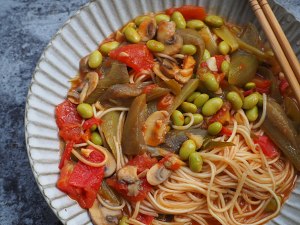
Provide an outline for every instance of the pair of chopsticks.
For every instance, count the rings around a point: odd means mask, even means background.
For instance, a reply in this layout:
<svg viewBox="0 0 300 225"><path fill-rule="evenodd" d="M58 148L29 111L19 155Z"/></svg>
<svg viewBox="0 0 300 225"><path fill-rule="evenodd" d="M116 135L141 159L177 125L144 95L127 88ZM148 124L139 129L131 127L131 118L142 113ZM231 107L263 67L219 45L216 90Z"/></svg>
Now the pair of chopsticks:
<svg viewBox="0 0 300 225"><path fill-rule="evenodd" d="M283 31L272 10L270 6L266 0L248 0L257 18L260 23L275 54L284 73L286 78L295 94L295 97L300 106L300 65L298 60L292 48Z"/></svg>

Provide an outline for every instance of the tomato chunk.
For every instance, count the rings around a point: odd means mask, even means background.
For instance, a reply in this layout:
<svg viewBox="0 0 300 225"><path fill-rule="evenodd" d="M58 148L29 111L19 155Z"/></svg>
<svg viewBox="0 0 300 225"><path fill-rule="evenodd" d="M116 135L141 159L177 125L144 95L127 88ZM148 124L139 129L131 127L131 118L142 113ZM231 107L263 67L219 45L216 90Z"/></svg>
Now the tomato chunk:
<svg viewBox="0 0 300 225"><path fill-rule="evenodd" d="M146 215L139 213L136 218L136 220L137 220L143 223L143 224L150 225L152 222L154 218L153 216Z"/></svg>
<svg viewBox="0 0 300 225"><path fill-rule="evenodd" d="M187 20L195 19L204 20L206 16L206 12L204 8L202 7L190 5L186 5L178 8L171 8L166 10L166 14L170 15L174 13L175 11L179 11L184 17Z"/></svg>
<svg viewBox="0 0 300 225"><path fill-rule="evenodd" d="M160 110L165 110L174 102L174 98L176 98L171 94L166 94L165 96L161 97L157 104L157 109Z"/></svg>
<svg viewBox="0 0 300 225"><path fill-rule="evenodd" d="M92 118L87 120L83 123L82 128L85 130L90 129L93 125L97 125L97 126L101 124L102 122L102 120L100 119L98 119L94 117Z"/></svg>
<svg viewBox="0 0 300 225"><path fill-rule="evenodd" d="M157 164L157 160L156 158L152 158L146 154L142 154L144 155L138 155L134 157L134 158L129 161L128 161L127 165L137 166L137 172L138 174L142 172L147 169L150 169L156 162Z"/></svg>
<svg viewBox="0 0 300 225"><path fill-rule="evenodd" d="M273 158L277 156L278 156L279 152L277 146L266 136L259 136L259 137L254 139L254 142L260 146L264 154L268 157Z"/></svg>
<svg viewBox="0 0 300 225"><path fill-rule="evenodd" d="M72 124L81 124L82 120L82 119L78 113L76 107L77 106L69 101L70 100L65 100L65 101L58 105L55 110L56 118L56 122L59 128L61 128L67 125Z"/></svg>
<svg viewBox="0 0 300 225"><path fill-rule="evenodd" d="M111 58L117 60L124 63L128 66L132 68L136 71L139 72L143 70L149 70L153 68L154 62L153 56L145 44L132 44L123 46L111 51L109 55L110 57Z"/></svg>
<svg viewBox="0 0 300 225"><path fill-rule="evenodd" d="M63 169L62 168L64 165L66 160L70 160L71 154L71 152L73 148L74 142L72 141L69 142L68 143L67 141L66 146L62 155L61 160L59 165L59 169Z"/></svg>
<svg viewBox="0 0 300 225"><path fill-rule="evenodd" d="M254 82L256 86L255 90L262 94L263 93L269 93L270 91L271 84L271 80L267 80L260 78L257 77L253 79L252 82Z"/></svg>

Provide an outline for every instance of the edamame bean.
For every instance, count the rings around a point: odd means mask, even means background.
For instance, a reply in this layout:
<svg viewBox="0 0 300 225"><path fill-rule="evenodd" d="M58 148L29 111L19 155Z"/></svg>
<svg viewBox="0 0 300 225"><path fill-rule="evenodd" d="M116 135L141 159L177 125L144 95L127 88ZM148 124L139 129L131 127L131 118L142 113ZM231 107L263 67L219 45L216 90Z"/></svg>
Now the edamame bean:
<svg viewBox="0 0 300 225"><path fill-rule="evenodd" d="M200 114L193 114L194 121L192 125L196 125L200 124L203 120L203 116ZM184 118L184 125L186 125L190 123L191 119L188 115L187 117Z"/></svg>
<svg viewBox="0 0 300 225"><path fill-rule="evenodd" d="M259 99L257 105L257 106L262 107L263 107L263 98L262 94L261 94L257 92L257 94Z"/></svg>
<svg viewBox="0 0 300 225"><path fill-rule="evenodd" d="M196 145L194 141L192 140L186 140L182 145L179 151L179 155L182 160L186 160L188 159L190 154L196 151Z"/></svg>
<svg viewBox="0 0 300 225"><path fill-rule="evenodd" d="M219 89L219 84L216 79L214 75L211 73L204 73L201 79L203 81L204 85L207 89L207 90L215 92L216 91Z"/></svg>
<svg viewBox="0 0 300 225"><path fill-rule="evenodd" d="M155 16L156 23L158 24L162 21L168 21L166 22L170 21L170 16L165 14L159 14Z"/></svg>
<svg viewBox="0 0 300 225"><path fill-rule="evenodd" d="M194 103L197 107L198 108L202 107L204 104L204 103L208 101L209 97L209 95L207 94L202 94L198 96L197 96L194 101Z"/></svg>
<svg viewBox="0 0 300 225"><path fill-rule="evenodd" d="M250 90L255 88L256 86L257 85L253 82L249 82L247 83L246 83L244 87L246 90Z"/></svg>
<svg viewBox="0 0 300 225"><path fill-rule="evenodd" d="M227 60L224 60L221 65L221 71L226 75L228 75L230 64Z"/></svg>
<svg viewBox="0 0 300 225"><path fill-rule="evenodd" d="M171 19L171 20L175 22L176 26L176 28L180 28L182 29L186 28L186 23L185 19L181 13L177 11L176 11L172 14Z"/></svg>
<svg viewBox="0 0 300 225"><path fill-rule="evenodd" d="M91 140L94 144L98 145L102 145L103 143L102 139L99 133L100 132L92 132L91 136Z"/></svg>
<svg viewBox="0 0 300 225"><path fill-rule="evenodd" d="M230 50L230 46L224 41L223 41L219 43L218 48L220 52L222 55L226 55L228 54Z"/></svg>
<svg viewBox="0 0 300 225"><path fill-rule="evenodd" d="M90 68L94 69L100 66L102 62L103 58L101 53L97 50L96 50L89 55L88 64Z"/></svg>
<svg viewBox="0 0 300 225"><path fill-rule="evenodd" d="M123 27L122 32L123 34L127 28L130 27L134 29L136 28L136 26L134 22L131 22L129 23L125 26Z"/></svg>
<svg viewBox="0 0 300 225"><path fill-rule="evenodd" d="M242 99L238 93L234 91L232 91L228 93L226 97L226 98L232 105L235 110L241 109L243 105L243 103Z"/></svg>
<svg viewBox="0 0 300 225"><path fill-rule="evenodd" d="M203 105L202 110L202 114L205 116L211 116L215 114L219 110L220 110L223 104L223 100L222 99L218 97L215 97L210 99Z"/></svg>
<svg viewBox="0 0 300 225"><path fill-rule="evenodd" d="M186 100L188 102L193 102L197 97L201 95L201 93L199 92L195 92L191 94Z"/></svg>
<svg viewBox="0 0 300 225"><path fill-rule="evenodd" d="M191 153L189 157L189 165L190 169L194 172L201 172L203 163L203 160L201 154L198 152L193 152L195 153Z"/></svg>
<svg viewBox="0 0 300 225"><path fill-rule="evenodd" d="M187 27L193 29L199 30L203 28L205 25L203 21L199 20L189 20L187 23Z"/></svg>
<svg viewBox="0 0 300 225"><path fill-rule="evenodd" d="M258 117L258 110L257 106L255 106L251 109L249 109L246 111L246 115L248 119L250 122L254 122Z"/></svg>
<svg viewBox="0 0 300 225"><path fill-rule="evenodd" d="M182 126L184 123L184 117L182 113L178 110L176 110L172 113L171 117L172 123L177 126Z"/></svg>
<svg viewBox="0 0 300 225"><path fill-rule="evenodd" d="M127 223L128 217L124 216L123 216L121 220L119 221L119 225L130 225Z"/></svg>
<svg viewBox="0 0 300 225"><path fill-rule="evenodd" d="M181 109L185 112L188 113L188 112L192 113L196 113L197 112L197 108L195 104L187 102L183 102L181 105Z"/></svg>
<svg viewBox="0 0 300 225"><path fill-rule="evenodd" d="M139 26L144 20L152 18L149 16L139 16L137 17L136 17L134 21L137 26Z"/></svg>
<svg viewBox="0 0 300 225"><path fill-rule="evenodd" d="M216 135L221 131L223 126L222 125L220 122L215 122L211 124L208 126L208 134L212 135Z"/></svg>
<svg viewBox="0 0 300 225"><path fill-rule="evenodd" d="M107 42L101 45L100 47L100 51L104 54L108 55L110 51L111 51L117 48L118 46L119 48L120 43L116 41L110 41L112 42Z"/></svg>
<svg viewBox="0 0 300 225"><path fill-rule="evenodd" d="M82 103L77 106L77 111L81 117L85 119L89 119L89 118L93 117L93 110L91 105L86 103Z"/></svg>
<svg viewBox="0 0 300 225"><path fill-rule="evenodd" d="M208 15L207 17L206 15L205 22L206 24L213 27L217 27L217 28L222 26L224 23L223 19L221 17L214 15Z"/></svg>
<svg viewBox="0 0 300 225"><path fill-rule="evenodd" d="M254 94L251 94L244 98L243 104L242 108L248 110L248 109L252 109L253 107L257 105L259 99L257 93L252 93Z"/></svg>
<svg viewBox="0 0 300 225"><path fill-rule="evenodd" d="M205 61L211 57L210 52L206 49L205 48L203 55L202 60Z"/></svg>
<svg viewBox="0 0 300 225"><path fill-rule="evenodd" d="M164 51L165 47L164 44L158 41L154 40L149 40L146 45L147 45L148 49L152 51L153 52L160 52Z"/></svg>
<svg viewBox="0 0 300 225"><path fill-rule="evenodd" d="M124 30L124 34L126 38L126 40L132 43L136 43L140 42L141 38L137 31L133 28L132 27L128 27Z"/></svg>
<svg viewBox="0 0 300 225"><path fill-rule="evenodd" d="M193 55L195 54L197 50L196 46L189 44L185 44L187 45L183 45L181 49L181 53L187 55Z"/></svg>
<svg viewBox="0 0 300 225"><path fill-rule="evenodd" d="M90 129L90 131L95 131L97 129L97 125L95 123Z"/></svg>

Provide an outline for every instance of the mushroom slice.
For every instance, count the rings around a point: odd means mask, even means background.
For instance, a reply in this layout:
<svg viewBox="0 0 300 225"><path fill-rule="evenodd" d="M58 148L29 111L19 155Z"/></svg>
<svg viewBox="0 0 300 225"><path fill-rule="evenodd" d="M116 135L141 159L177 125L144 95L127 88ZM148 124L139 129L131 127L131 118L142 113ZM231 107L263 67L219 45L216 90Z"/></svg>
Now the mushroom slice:
<svg viewBox="0 0 300 225"><path fill-rule="evenodd" d="M106 153L107 153L107 157L108 157L105 165L105 169L104 176L106 177L110 177L116 170L116 161L112 154L112 153L107 150Z"/></svg>
<svg viewBox="0 0 300 225"><path fill-rule="evenodd" d="M139 25L138 30L138 32L141 37L142 42L143 41L147 41L151 39L155 36L156 32L156 28L157 28L156 24L156 20L153 18L148 18L150 19L146 19Z"/></svg>
<svg viewBox="0 0 300 225"><path fill-rule="evenodd" d="M75 104L79 104L80 103L79 98L80 100L80 93L74 89L70 90L69 90L67 94L68 100Z"/></svg>
<svg viewBox="0 0 300 225"><path fill-rule="evenodd" d="M170 117L169 112L161 110L163 111L157 111L151 114L147 119L145 123L143 128L144 134L144 139L147 145L153 146L157 146L162 143L163 143L166 134L168 130L168 126Z"/></svg>
<svg viewBox="0 0 300 225"><path fill-rule="evenodd" d="M128 165L122 168L117 172L117 176L119 181L124 181L129 184L132 184L139 180L137 173L137 167L135 166Z"/></svg>
<svg viewBox="0 0 300 225"><path fill-rule="evenodd" d="M83 83L84 83L82 90L80 94L80 96L79 101L82 102L96 89L98 83L99 77L97 73L95 72L88 72L86 75L86 76Z"/></svg>
<svg viewBox="0 0 300 225"><path fill-rule="evenodd" d="M82 73L80 74L84 74L87 73L91 71L91 69L88 65L88 63L89 55L86 56L82 58L81 59L79 63L79 71Z"/></svg>
<svg viewBox="0 0 300 225"><path fill-rule="evenodd" d="M166 59L163 59L161 64L160 65L160 69L163 74L169 78L174 78L176 74L178 74L180 69L178 65L174 62L170 60Z"/></svg>
<svg viewBox="0 0 300 225"><path fill-rule="evenodd" d="M123 217L122 216L122 214L121 210L111 210L106 208L101 205L98 199L95 199L95 200L92 207L88 209L89 213L89 214L94 225L113 225L118 224L119 218Z"/></svg>
<svg viewBox="0 0 300 225"><path fill-rule="evenodd" d="M175 33L176 29L176 25L173 21L167 22L168 21L163 21L159 23L157 33L157 40L161 42L165 45L165 49L162 53L169 55L173 55L179 52L180 52L181 48L183 44L183 38L179 35Z"/></svg>
<svg viewBox="0 0 300 225"><path fill-rule="evenodd" d="M162 183L170 177L172 173L172 171L168 169L163 165L158 163L155 164L155 165L151 167L147 174L147 179L148 183L154 186L158 185Z"/></svg>

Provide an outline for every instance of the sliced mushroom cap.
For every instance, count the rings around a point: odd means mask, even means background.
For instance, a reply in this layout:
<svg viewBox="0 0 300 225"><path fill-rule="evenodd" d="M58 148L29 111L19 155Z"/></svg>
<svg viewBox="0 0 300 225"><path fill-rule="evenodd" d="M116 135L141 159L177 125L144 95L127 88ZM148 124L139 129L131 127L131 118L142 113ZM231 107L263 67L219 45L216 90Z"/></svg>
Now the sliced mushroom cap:
<svg viewBox="0 0 300 225"><path fill-rule="evenodd" d="M137 167L135 166L128 165L124 167L123 167L117 172L117 176L119 181L124 181L129 184L135 183L135 182L139 180L137 173Z"/></svg>
<svg viewBox="0 0 300 225"><path fill-rule="evenodd" d="M148 18L150 19L146 19L139 25L138 30L138 32L141 37L142 42L143 41L147 41L151 39L155 36L156 32L157 25L156 24L156 20L153 18Z"/></svg>
<svg viewBox="0 0 300 225"><path fill-rule="evenodd" d="M179 53L183 44L183 38L179 35L175 33L176 29L176 25L173 21L167 22L168 21L163 21L159 23L157 33L157 40L161 42L165 45L165 49L162 53L169 55L173 55Z"/></svg>
<svg viewBox="0 0 300 225"><path fill-rule="evenodd" d="M157 146L162 143L164 142L165 136L168 130L168 126L170 117L169 113L166 111L156 111L149 116L146 121L143 128L144 134L144 139L147 145L153 146Z"/></svg>
<svg viewBox="0 0 300 225"><path fill-rule="evenodd" d="M167 169L166 168L164 165L157 163L155 165L151 167L147 174L147 179L148 183L154 186L158 185L162 183L170 177L172 173L172 171Z"/></svg>
<svg viewBox="0 0 300 225"><path fill-rule="evenodd" d="M116 161L111 152L107 151L106 150L107 156L107 161L105 165L105 169L104 176L106 177L110 177L116 170Z"/></svg>
<svg viewBox="0 0 300 225"><path fill-rule="evenodd" d="M168 59L162 59L162 63L160 65L160 69L163 74L169 78L174 78L176 73L177 74L178 74L180 69L178 65L174 62Z"/></svg>
<svg viewBox="0 0 300 225"><path fill-rule="evenodd" d="M91 69L88 65L88 63L89 55L86 56L82 58L81 59L79 63L79 71L82 73L80 74L84 74L91 71Z"/></svg>
<svg viewBox="0 0 300 225"><path fill-rule="evenodd" d="M85 82L89 83L88 84L88 89L86 94L86 98L87 97L94 91L97 86L99 79L99 77L97 73L95 72L91 72L87 73L87 74L85 78Z"/></svg>
<svg viewBox="0 0 300 225"><path fill-rule="evenodd" d="M75 104L79 104L80 103L79 98L80 100L80 94L76 89L72 89L70 90L69 90L67 94L68 100Z"/></svg>

